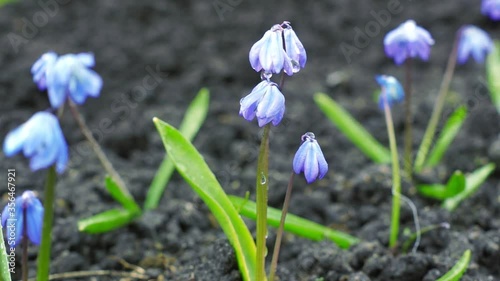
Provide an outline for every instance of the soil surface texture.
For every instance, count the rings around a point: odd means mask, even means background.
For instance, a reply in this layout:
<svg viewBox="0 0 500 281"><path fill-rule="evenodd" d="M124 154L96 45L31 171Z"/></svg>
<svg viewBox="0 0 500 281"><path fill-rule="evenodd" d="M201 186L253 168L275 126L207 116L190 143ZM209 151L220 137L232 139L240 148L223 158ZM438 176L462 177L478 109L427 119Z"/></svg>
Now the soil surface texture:
<svg viewBox="0 0 500 281"><path fill-rule="evenodd" d="M187 107L201 87L210 88L211 100L208 118L194 141L227 193L242 196L249 190L253 200L257 152L261 130L255 122L248 122L238 115L240 101L261 79L248 62L248 50L273 24L290 21L306 49L308 57L306 67L285 81L286 112L283 122L271 131L270 150L269 205L281 209L294 154L305 131L314 132L329 164L329 174L322 180L308 186L301 175L296 178L289 212L362 238L362 242L344 251L330 241L314 242L289 234L284 237L278 270L279 281L321 281L430 281L438 279L454 265L466 249L472 249L471 263L462 281L500 281L500 172L495 172L475 194L451 213L441 208L440 203L421 197L410 183L403 183L403 192L417 206L421 227L445 223L451 225L425 233L416 252L407 254L388 250L391 197L391 166L373 164L319 111L313 100L313 93L324 92L341 104L383 144L389 146L383 113L378 108L373 96L378 87L374 79L377 74L391 74L403 81L405 72L384 55L383 38L386 33L410 18L430 31L436 41L428 63L416 60L413 65L414 93L413 98L415 149L417 149L431 113L456 32L463 24L474 24L488 31L493 38L500 39L500 25L480 14L480 0L409 1L405 0L258 1L240 0L202 0L194 1L140 0L74 1L68 0L20 0L0 8L0 134L2 142L8 132L27 120L33 113L49 108L47 94L39 91L31 78L30 67L43 53L52 50L59 54L94 52L97 70L105 82L99 99L91 98L80 108L88 124L107 155L128 184L134 197L142 206L149 185L165 153L164 147L152 121L154 116L178 126ZM71 151L70 166L58 180L51 273L105 270L142 273L152 280L241 281L232 247L202 201L177 173L173 175L159 207L127 226L107 234L94 235L78 232L76 221L118 206L104 188L104 171L67 109L60 122ZM454 171L470 172L489 162L500 164L499 116L492 104L486 87L484 66L471 62L457 68L443 116L464 104L469 113L462 129L439 167L420 176L431 182L445 182ZM17 194L27 189L37 190L42 200L45 171L31 172L26 159L20 155L7 159L2 151L0 155L0 194L7 193L7 169L16 169ZM400 243L407 240L403 230L415 231L410 207L402 203ZM393 111L398 145L403 146L404 106L398 104ZM29 248L30 276L35 276L37 247ZM70 280L138 280L130 277L95 276ZM272 250L276 230L270 228L267 246ZM16 280L20 279L20 250L18 255ZM254 234L255 222L246 220ZM1 200L2 208L6 203L6 194Z"/></svg>

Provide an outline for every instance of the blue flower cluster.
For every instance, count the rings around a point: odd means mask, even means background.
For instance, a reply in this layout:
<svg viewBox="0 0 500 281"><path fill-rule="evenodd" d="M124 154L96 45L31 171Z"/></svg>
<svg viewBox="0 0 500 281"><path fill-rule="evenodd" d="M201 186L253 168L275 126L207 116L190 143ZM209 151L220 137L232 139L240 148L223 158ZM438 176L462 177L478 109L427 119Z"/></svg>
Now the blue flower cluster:
<svg viewBox="0 0 500 281"><path fill-rule="evenodd" d="M249 121L251 121L256 117L261 128L271 122L275 126L281 122L285 111L285 99L278 85L270 80L273 73L275 74L283 72L290 76L304 68L307 60L307 57L305 49L292 28L290 23L286 21L281 24L277 24L267 31L262 38L253 45L249 53L249 60L252 67L255 71L260 72L263 79L252 91L249 95L241 99L239 114Z"/></svg>
<svg viewBox="0 0 500 281"><path fill-rule="evenodd" d="M90 68L95 65L94 57L91 53L69 54L59 56L53 52L49 52L42 55L34 64L31 69L33 80L41 91L47 90L49 99L52 109L60 108L68 98L77 104L82 104L88 96L98 97L102 87L102 78ZM22 151L25 157L30 158L30 169L35 171L55 165L57 173L63 173L67 165L68 159L68 146L65 140L58 120L52 112L42 111L36 113L25 123L7 134L3 146L5 156L10 157Z"/></svg>

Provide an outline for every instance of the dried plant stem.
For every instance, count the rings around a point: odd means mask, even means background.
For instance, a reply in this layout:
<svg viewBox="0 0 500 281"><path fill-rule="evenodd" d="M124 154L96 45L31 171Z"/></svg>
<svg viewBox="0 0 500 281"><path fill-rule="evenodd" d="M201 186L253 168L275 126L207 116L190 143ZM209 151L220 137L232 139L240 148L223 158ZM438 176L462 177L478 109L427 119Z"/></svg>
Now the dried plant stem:
<svg viewBox="0 0 500 281"><path fill-rule="evenodd" d="M281 243L283 235L286 217L288 210L289 204L291 199L291 195L293 186L294 173L292 172L289 180L286 192L281 215L280 224L276 235L276 239L270 268L269 281L273 281L274 279L278 261Z"/></svg>

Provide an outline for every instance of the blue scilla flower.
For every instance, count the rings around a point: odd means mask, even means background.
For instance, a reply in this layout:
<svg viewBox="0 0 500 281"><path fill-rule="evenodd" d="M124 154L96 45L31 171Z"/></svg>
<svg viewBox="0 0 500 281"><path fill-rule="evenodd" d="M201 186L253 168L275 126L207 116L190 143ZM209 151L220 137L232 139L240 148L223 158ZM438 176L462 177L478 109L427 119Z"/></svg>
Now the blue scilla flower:
<svg viewBox="0 0 500 281"><path fill-rule="evenodd" d="M497 21L500 20L500 0L483 0L482 2L481 11L483 15L487 15L488 16L493 20Z"/></svg>
<svg viewBox="0 0 500 281"><path fill-rule="evenodd" d="M264 80L255 87L250 94L240 100L240 110L239 114L249 121L252 121L256 116L260 127L262 127L271 122L275 126L279 124L283 117L285 109L285 99L283 95L280 91L276 83L266 80Z"/></svg>
<svg viewBox="0 0 500 281"><path fill-rule="evenodd" d="M249 53L250 64L255 71L260 71L262 70L267 73L279 73L283 70L287 75L291 76L305 66L307 59L306 51L289 22L286 21L281 24L277 24L267 31L261 39L253 45Z"/></svg>
<svg viewBox="0 0 500 281"><path fill-rule="evenodd" d="M467 61L468 57L471 55L477 63L483 63L487 55L493 50L494 46L493 42L489 35L483 30L475 26L471 25L466 25L460 29L458 49L457 58L458 63L463 64Z"/></svg>
<svg viewBox="0 0 500 281"><path fill-rule="evenodd" d="M15 155L22 150L25 157L30 158L30 168L34 171L48 167L55 164L58 173L62 173L65 169L68 159L68 148L59 124L58 120L53 114L46 112L37 112L29 120L17 128L7 134L3 146L4 153L8 157Z"/></svg>
<svg viewBox="0 0 500 281"><path fill-rule="evenodd" d="M100 93L103 84L102 79L96 72L90 69L95 63L93 54L89 53L71 54L67 54L59 57L53 62L47 58L53 59L53 55L45 56L49 53L42 56L32 67L32 72L35 81L38 85L42 84L43 88L47 87L50 104L54 108L58 108L63 104L68 96L71 100L77 104L83 104L88 96L97 97ZM42 81L38 77L43 77Z"/></svg>
<svg viewBox="0 0 500 281"><path fill-rule="evenodd" d="M420 57L422 60L427 61L430 55L431 46L435 43L429 32L420 26L417 26L414 20L408 20L388 33L384 39L384 47L387 56L393 58L396 64L400 65L408 58Z"/></svg>
<svg viewBox="0 0 500 281"><path fill-rule="evenodd" d="M400 83L395 77L386 75L376 75L376 80L381 87L381 92L379 96L379 108L383 110L386 103L390 108L394 104L403 101L404 97L404 92L403 88Z"/></svg>
<svg viewBox="0 0 500 281"><path fill-rule="evenodd" d="M22 237L26 236L33 243L37 245L41 242L42 223L43 219L44 209L40 201L36 196L34 192L28 190L14 200L9 202L2 211L1 221L2 223L2 227L6 229L6 239L8 242L9 246L17 246L21 241Z"/></svg>
<svg viewBox="0 0 500 281"><path fill-rule="evenodd" d="M318 179L322 179L326 174L328 170L328 165L323 154L321 149L313 133L309 132L301 137L303 143L299 148L295 155L293 162L293 169L296 174L303 172L306 179L307 183L311 183Z"/></svg>
<svg viewBox="0 0 500 281"><path fill-rule="evenodd" d="M43 91L47 89L46 77L46 73L48 69L49 69L53 66L57 59L57 54L53 52L48 52L44 54L32 65L31 72L33 76L33 80L37 85L39 89L39 90Z"/></svg>

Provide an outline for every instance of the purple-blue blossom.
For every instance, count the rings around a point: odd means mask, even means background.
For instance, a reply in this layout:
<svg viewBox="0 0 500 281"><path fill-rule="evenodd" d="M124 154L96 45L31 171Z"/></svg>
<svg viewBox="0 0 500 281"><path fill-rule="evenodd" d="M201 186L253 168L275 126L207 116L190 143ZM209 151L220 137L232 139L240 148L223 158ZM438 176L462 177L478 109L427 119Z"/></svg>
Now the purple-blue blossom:
<svg viewBox="0 0 500 281"><path fill-rule="evenodd" d="M32 66L33 79L41 89L47 89L50 103L53 108L59 108L65 102L68 97L77 104L83 104L88 96L99 97L103 82L101 77L94 71L90 68L94 67L95 63L93 54L89 53L71 54L67 54L54 59L55 53L46 53Z"/></svg>
<svg viewBox="0 0 500 281"><path fill-rule="evenodd" d="M286 21L281 24L274 25L270 30L266 31L263 37L253 45L249 53L249 60L252 67L257 72L262 71L269 73L279 73L283 71L290 76L297 72L306 65L307 58L306 51L291 26L289 22Z"/></svg>
<svg viewBox="0 0 500 281"><path fill-rule="evenodd" d="M420 57L422 60L427 61L430 55L431 47L434 43L434 40L428 31L421 27L416 25L415 20L408 20L387 34L384 39L384 44L385 52L387 56L394 59L395 63L399 65L403 63L406 59L411 58Z"/></svg>
<svg viewBox="0 0 500 281"><path fill-rule="evenodd" d="M381 92L379 96L379 108L383 110L386 103L390 108L394 104L403 101L404 97L404 91L402 86L398 80L395 77L386 75L376 75L376 80L381 87Z"/></svg>
<svg viewBox="0 0 500 281"><path fill-rule="evenodd" d="M17 128L7 134L3 146L3 150L6 156L10 157L22 151L25 157L30 158L30 167L32 171L36 171L42 169L55 165L57 173L64 173L68 160L68 147L57 119L53 114L46 112L37 112L26 122Z"/></svg>
<svg viewBox="0 0 500 281"><path fill-rule="evenodd" d="M255 87L250 94L240 100L240 109L239 114L249 121L252 121L256 116L260 127L262 127L270 122L275 126L279 124L283 117L285 109L285 99L283 95L280 91L276 83L266 80L264 80Z"/></svg>
<svg viewBox="0 0 500 281"><path fill-rule="evenodd" d="M2 227L6 229L6 239L9 245L14 247L20 243L22 238L25 236L34 244L38 245L41 241L41 237L44 208L40 201L33 192L28 190L24 192L13 201L10 201L5 207L2 212L1 219ZM25 225L27 229L23 229Z"/></svg>
<svg viewBox="0 0 500 281"><path fill-rule="evenodd" d="M323 154L321 149L313 133L309 132L301 136L302 143L295 155L293 162L293 169L296 174L303 172L306 179L307 183L311 183L318 179L322 179L328 171L328 165Z"/></svg>
<svg viewBox="0 0 500 281"><path fill-rule="evenodd" d="M489 35L483 30L475 26L471 25L466 25L460 29L459 38L458 48L457 53L457 60L459 64L464 64L471 55L477 63L482 63L485 61L485 57L493 50L494 46L493 42Z"/></svg>
<svg viewBox="0 0 500 281"><path fill-rule="evenodd" d="M489 16L491 19L496 21L500 20L500 0L484 0L482 1L481 10L482 14L485 15Z"/></svg>

